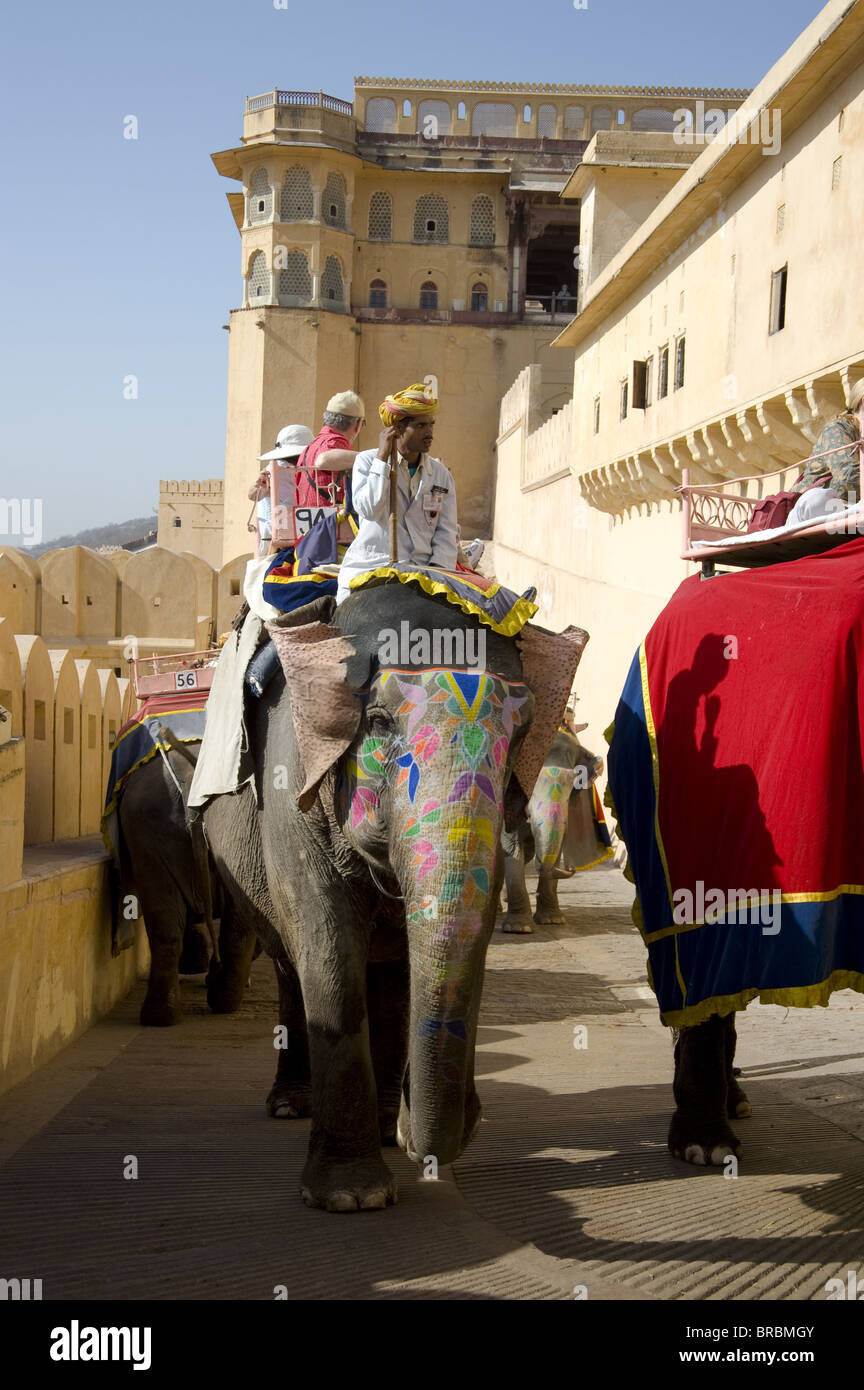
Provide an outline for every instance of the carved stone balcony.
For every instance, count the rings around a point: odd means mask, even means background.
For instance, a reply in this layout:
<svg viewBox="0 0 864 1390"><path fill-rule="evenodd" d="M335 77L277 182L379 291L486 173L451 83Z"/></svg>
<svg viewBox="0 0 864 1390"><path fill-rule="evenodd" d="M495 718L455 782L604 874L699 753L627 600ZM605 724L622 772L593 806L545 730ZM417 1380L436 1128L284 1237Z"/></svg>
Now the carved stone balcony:
<svg viewBox="0 0 864 1390"><path fill-rule="evenodd" d="M651 444L579 475L579 488L590 505L613 515L623 515L635 508L674 498L682 480L682 469L689 469L691 482L706 484L736 477L766 473L801 462L802 466L826 422L844 410L849 384L864 373L864 356L860 356L787 386L767 398L743 405L699 424L681 434ZM578 474L578 459L573 468Z"/></svg>

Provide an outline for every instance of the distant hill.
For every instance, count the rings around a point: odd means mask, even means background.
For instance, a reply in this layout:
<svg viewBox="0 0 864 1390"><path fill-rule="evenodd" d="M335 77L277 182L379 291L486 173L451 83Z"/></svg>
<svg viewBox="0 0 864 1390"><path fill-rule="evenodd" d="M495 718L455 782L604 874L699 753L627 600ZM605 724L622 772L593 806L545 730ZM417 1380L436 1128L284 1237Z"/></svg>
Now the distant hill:
<svg viewBox="0 0 864 1390"><path fill-rule="evenodd" d="M136 518L126 521L88 529L72 535L67 535L27 548L28 552L36 558L50 550L78 545L97 550L103 546L129 547L131 543L143 541L150 536L155 540L155 515Z"/></svg>

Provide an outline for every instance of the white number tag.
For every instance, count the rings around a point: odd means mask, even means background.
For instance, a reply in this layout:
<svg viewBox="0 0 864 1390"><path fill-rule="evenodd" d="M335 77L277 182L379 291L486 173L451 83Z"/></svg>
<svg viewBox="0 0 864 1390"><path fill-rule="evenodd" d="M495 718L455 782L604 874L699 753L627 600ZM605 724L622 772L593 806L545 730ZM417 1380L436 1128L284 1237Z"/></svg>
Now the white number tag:
<svg viewBox="0 0 864 1390"><path fill-rule="evenodd" d="M298 537L307 533L317 521L325 517L337 514L339 508L332 506L310 507L294 507L295 533Z"/></svg>
<svg viewBox="0 0 864 1390"><path fill-rule="evenodd" d="M186 671L179 671L174 673L174 684L176 690L195 689L198 687L198 675L195 669Z"/></svg>

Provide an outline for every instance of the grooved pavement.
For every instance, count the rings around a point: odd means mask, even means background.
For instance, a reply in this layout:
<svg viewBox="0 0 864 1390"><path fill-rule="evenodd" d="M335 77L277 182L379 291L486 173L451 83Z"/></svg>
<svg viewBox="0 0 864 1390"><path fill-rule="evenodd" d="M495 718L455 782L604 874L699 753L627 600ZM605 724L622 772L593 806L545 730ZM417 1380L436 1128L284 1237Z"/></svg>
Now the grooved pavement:
<svg viewBox="0 0 864 1390"><path fill-rule="evenodd" d="M272 1299L278 1285L292 1298L565 1300L583 1286L590 1298L820 1299L827 1278L864 1265L864 999L844 991L827 1010L790 1011L753 1005L739 1021L739 1057L755 1115L737 1126L746 1150L738 1179L677 1164L664 1147L671 1102L671 1047L645 983L643 949L629 918L629 888L616 870L603 868L564 884L561 897L568 923L525 937L495 936L489 955L478 1059L478 1079L486 1117L472 1147L438 1183L418 1181L415 1168L395 1149L384 1154L399 1178L399 1204L386 1212L339 1216L306 1210L297 1195L309 1123L269 1120L262 1107L274 1064L275 987L269 962L259 961L242 1012L226 1018L209 1014L199 982L184 981L185 1021L173 1030L143 1030L136 1025L141 987L84 1037L0 1102L0 1275L42 1278L44 1298ZM124 1163L135 1155L138 1180L123 1180Z"/></svg>

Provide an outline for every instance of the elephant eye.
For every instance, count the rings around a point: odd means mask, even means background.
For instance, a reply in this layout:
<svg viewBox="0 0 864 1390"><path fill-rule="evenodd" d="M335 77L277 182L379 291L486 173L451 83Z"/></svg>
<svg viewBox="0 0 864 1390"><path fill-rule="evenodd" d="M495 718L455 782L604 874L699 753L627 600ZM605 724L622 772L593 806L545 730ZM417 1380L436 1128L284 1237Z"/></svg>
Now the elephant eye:
<svg viewBox="0 0 864 1390"><path fill-rule="evenodd" d="M367 723L370 729L374 732L382 735L391 733L393 729L393 722L389 712L381 707L374 707L367 710Z"/></svg>

